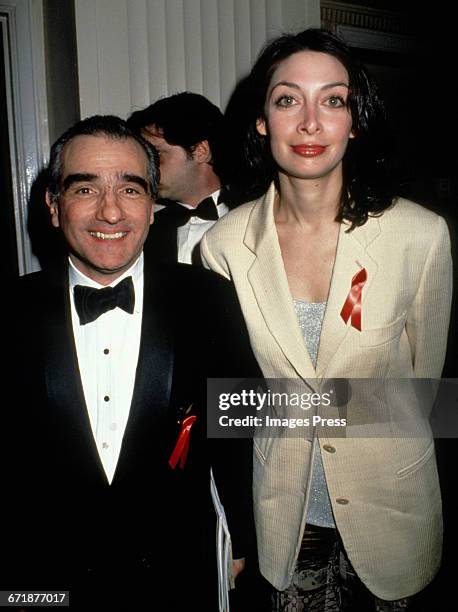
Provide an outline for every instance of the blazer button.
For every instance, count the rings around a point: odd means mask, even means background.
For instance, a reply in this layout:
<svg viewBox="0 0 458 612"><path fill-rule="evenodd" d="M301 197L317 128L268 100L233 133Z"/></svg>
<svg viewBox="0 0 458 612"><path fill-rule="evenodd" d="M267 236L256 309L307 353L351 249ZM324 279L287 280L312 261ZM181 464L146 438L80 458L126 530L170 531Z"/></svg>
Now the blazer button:
<svg viewBox="0 0 458 612"><path fill-rule="evenodd" d="M336 451L335 447L325 444L327 445L323 445L323 449L328 452L331 453L335 453Z"/></svg>
<svg viewBox="0 0 458 612"><path fill-rule="evenodd" d="M349 500L345 498L337 498L335 502L341 505L345 505L349 504Z"/></svg>

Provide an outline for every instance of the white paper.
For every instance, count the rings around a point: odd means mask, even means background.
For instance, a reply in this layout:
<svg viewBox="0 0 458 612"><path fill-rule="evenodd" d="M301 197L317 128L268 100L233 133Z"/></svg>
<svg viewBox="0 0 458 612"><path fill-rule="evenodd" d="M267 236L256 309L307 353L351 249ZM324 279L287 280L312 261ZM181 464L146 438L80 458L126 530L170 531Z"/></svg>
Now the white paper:
<svg viewBox="0 0 458 612"><path fill-rule="evenodd" d="M232 576L232 562L231 539L227 523L225 512L220 500L212 471L211 472L211 494L217 517L216 540L217 563L218 575L218 590L219 612L230 612L229 597L229 590L234 587Z"/></svg>

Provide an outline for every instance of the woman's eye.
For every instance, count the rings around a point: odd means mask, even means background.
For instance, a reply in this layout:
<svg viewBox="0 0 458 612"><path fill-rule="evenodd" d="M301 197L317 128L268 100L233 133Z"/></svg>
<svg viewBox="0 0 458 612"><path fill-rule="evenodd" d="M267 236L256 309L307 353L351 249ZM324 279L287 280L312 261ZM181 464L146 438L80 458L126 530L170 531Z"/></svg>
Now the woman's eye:
<svg viewBox="0 0 458 612"><path fill-rule="evenodd" d="M288 107L294 104L295 101L293 97L289 95L284 95L282 96L276 100L275 105L281 107Z"/></svg>
<svg viewBox="0 0 458 612"><path fill-rule="evenodd" d="M341 107L345 106L346 103L344 99L340 96L339 96L334 95L329 97L327 101L329 106L334 107Z"/></svg>

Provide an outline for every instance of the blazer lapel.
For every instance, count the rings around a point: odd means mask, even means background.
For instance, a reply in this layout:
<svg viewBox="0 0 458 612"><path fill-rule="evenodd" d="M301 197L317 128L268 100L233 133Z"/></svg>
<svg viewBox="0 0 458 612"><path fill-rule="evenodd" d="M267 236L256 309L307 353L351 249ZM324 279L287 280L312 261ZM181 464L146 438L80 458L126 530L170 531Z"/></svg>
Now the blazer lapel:
<svg viewBox="0 0 458 612"><path fill-rule="evenodd" d="M278 343L285 356L301 378L315 378L315 371L300 330L294 308L284 267L274 221L273 210L275 191L273 183L266 195L255 204L247 228L244 243L257 256L248 272L248 279L253 289L261 313L270 331Z"/></svg>
<svg viewBox="0 0 458 612"><path fill-rule="evenodd" d="M362 311L362 323L364 327L364 300L376 275L378 267L376 263L367 252L367 246L381 233L378 219L370 218L365 225L349 233L345 232L349 226L346 222L341 224L335 260L325 314L322 327L316 372L317 377L323 377L332 359L349 330L351 325L349 320L346 324L340 315L340 313L351 288L352 279L357 272L364 268L367 273L367 280L362 291L363 306Z"/></svg>
<svg viewBox="0 0 458 612"><path fill-rule="evenodd" d="M284 267L273 215L275 188L273 183L268 192L254 205L245 235L244 244L255 254L256 258L248 272L248 279L256 296L261 313L270 331L275 338L287 359L302 378L322 378L332 358L350 328L350 321L346 324L339 315L350 290L352 278L360 269L365 268L368 276L363 291L363 301L377 273L377 264L370 256L367 251L369 245L381 233L378 218L370 218L365 225L347 234L348 224L342 223L340 229L336 256L322 329L316 371L306 348L297 320Z"/></svg>

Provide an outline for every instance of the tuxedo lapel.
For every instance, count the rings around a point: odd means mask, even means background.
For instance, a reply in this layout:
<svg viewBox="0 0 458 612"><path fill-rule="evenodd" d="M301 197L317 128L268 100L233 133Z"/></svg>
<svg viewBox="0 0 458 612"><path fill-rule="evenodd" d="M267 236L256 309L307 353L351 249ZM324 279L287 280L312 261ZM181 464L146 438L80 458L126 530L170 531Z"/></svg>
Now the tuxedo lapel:
<svg viewBox="0 0 458 612"><path fill-rule="evenodd" d="M363 267L367 274L367 279L362 291L362 324L364 329L364 299L370 289L377 272L378 265L370 256L367 251L367 247L378 235L380 231L378 219L369 219L365 226L356 229L351 232L347 233L348 223L341 223L336 255L321 333L316 372L317 377L323 377L329 364L349 330L352 322L345 323L340 314L351 288L352 279Z"/></svg>
<svg viewBox="0 0 458 612"><path fill-rule="evenodd" d="M145 257L155 262L160 261L167 263L176 262L178 258L177 229L176 217L171 209L166 207L155 214L154 222L150 229L149 234L144 246Z"/></svg>
<svg viewBox="0 0 458 612"><path fill-rule="evenodd" d="M166 281L162 276L160 269L145 258L144 281L144 294L142 318L141 337L134 389L129 415L114 480L118 480L135 468L135 456L138 452L138 447L145 431L149 431L152 423L161 421L167 414L169 408L173 374L174 356L174 331L171 324L168 290L165 285ZM148 439L145 443L154 444L153 439Z"/></svg>
<svg viewBox="0 0 458 612"><path fill-rule="evenodd" d="M86 473L87 477L107 482L106 476L97 450L84 397L72 327L67 266L48 274L45 286L45 303L42 316L43 322L41 344L44 348L43 361L49 409L55 412L55 422L72 434L67 437L74 442L73 447L67 449L69 454L77 455L81 474Z"/></svg>
<svg viewBox="0 0 458 612"><path fill-rule="evenodd" d="M96 482L108 483L95 442L84 397L72 327L67 269L65 268L47 276L45 294L46 300L43 310L43 319L41 344L44 348L44 367L48 401L51 410L55 410L57 422L71 433L72 447L67 449L69 454L77 455L82 474ZM139 354L133 395L128 419L113 484L136 469L136 446L141 443L141 433L151 420L158 421L166 415L169 406L172 381L174 356L173 345L173 331L170 324L170 310L167 303L167 291L164 287L158 271L145 259L144 296Z"/></svg>

